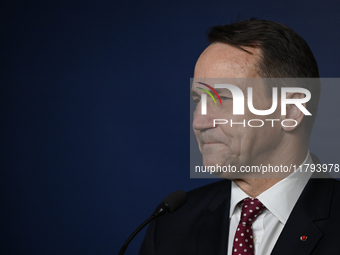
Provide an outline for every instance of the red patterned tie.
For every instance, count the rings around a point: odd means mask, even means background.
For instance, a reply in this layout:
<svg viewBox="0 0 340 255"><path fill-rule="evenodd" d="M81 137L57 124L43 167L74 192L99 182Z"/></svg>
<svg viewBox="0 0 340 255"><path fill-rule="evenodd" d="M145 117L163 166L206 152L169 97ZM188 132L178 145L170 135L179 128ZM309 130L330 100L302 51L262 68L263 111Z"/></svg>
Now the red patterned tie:
<svg viewBox="0 0 340 255"><path fill-rule="evenodd" d="M243 202L241 216L235 235L233 246L233 250L232 255L254 255L254 245L253 238L252 223L256 218L265 208L259 200L255 198L256 199L250 198L246 198Z"/></svg>

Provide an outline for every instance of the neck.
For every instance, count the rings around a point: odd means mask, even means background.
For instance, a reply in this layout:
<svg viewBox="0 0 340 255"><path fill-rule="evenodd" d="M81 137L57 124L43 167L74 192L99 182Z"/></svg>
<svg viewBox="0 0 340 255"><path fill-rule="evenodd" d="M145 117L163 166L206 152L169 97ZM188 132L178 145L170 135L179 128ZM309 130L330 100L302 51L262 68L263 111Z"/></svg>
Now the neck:
<svg viewBox="0 0 340 255"><path fill-rule="evenodd" d="M232 180L248 195L254 198L258 196L263 192L273 186L278 182L282 180L284 178L250 178L248 179L238 179Z"/></svg>
<svg viewBox="0 0 340 255"><path fill-rule="evenodd" d="M251 197L257 197L263 192L270 188L280 181L285 178L292 173L294 169L291 169L291 171L286 173L280 173L276 176L271 175L267 175L267 179L261 172L260 178L242 178L233 180L243 191ZM294 146L288 146L283 150L279 150L280 153L271 156L271 160L266 163L272 163L274 158L274 162L281 162L283 166L288 166L292 165L298 167L303 163L306 157L308 150L308 144L301 148L301 144L299 148L295 143L296 147L300 150L293 150Z"/></svg>

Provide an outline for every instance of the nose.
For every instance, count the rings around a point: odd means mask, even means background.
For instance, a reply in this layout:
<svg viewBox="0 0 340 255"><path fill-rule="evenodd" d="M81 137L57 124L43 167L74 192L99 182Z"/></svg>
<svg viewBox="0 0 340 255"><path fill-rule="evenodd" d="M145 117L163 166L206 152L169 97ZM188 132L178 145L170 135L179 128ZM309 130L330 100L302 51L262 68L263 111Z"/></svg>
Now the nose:
<svg viewBox="0 0 340 255"><path fill-rule="evenodd" d="M202 130L212 128L214 128L213 123L214 118L213 118L211 114L209 114L209 110L206 115L203 115L201 109L201 102L197 104L196 107L193 118L193 129L196 130Z"/></svg>

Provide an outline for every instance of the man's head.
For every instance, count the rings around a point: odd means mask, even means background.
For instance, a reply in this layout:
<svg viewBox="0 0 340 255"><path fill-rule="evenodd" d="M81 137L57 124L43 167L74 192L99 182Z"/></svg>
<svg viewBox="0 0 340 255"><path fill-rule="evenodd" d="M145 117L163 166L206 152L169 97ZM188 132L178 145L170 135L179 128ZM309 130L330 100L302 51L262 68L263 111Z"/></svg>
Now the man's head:
<svg viewBox="0 0 340 255"><path fill-rule="evenodd" d="M290 28L283 24L265 20L250 19L250 20L243 21L228 25L212 27L208 35L208 39L211 44L219 42L233 46L242 50L252 55L253 53L246 48L257 49L258 53L255 65L256 71L259 76L263 78L319 78L319 72L316 60L309 46L303 38ZM316 117L321 88L319 82L311 84L305 84L304 87L310 91L312 95L311 99L307 104L307 108L313 115L305 119L306 123L307 133L310 134ZM271 96L271 85L268 84L267 89L268 95ZM274 86L280 86L279 83Z"/></svg>
<svg viewBox="0 0 340 255"><path fill-rule="evenodd" d="M196 64L194 78L281 78L318 77L318 69L314 57L305 41L293 31L284 25L268 21L250 20L229 25L213 27L208 36L211 43L201 55ZM200 99L202 92L194 82L192 89L193 97L197 104L193 125L194 130L203 158L204 165L242 165L257 164L270 161L273 154L277 154L290 147L295 136L301 136L309 132L302 113L292 106L287 109L287 116L282 116L279 108L269 116L256 116L247 109L244 116L232 116L232 96L228 90L221 91L219 94L223 102L223 106L209 107L212 101L208 101L209 113L203 116L200 111ZM299 128L284 128L280 125L257 128L245 127L241 125L231 127L227 125L219 125L213 126L213 119L231 119L235 122L240 122L244 119L281 119L296 119ZM267 83L254 89L253 96L254 108L266 110L272 106L271 89ZM321 88L306 88L311 91L313 103L317 107L318 97L316 92ZM317 111L307 105L307 109L315 116ZM293 98L301 98L305 95L289 94ZM245 95L246 89L244 84L238 84ZM301 141L308 144L308 133Z"/></svg>

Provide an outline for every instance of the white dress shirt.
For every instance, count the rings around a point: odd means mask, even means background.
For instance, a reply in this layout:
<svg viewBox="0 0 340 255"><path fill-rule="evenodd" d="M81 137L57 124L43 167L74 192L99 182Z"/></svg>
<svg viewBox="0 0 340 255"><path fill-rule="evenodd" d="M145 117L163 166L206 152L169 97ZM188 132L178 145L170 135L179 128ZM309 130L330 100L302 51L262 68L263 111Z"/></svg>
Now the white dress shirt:
<svg viewBox="0 0 340 255"><path fill-rule="evenodd" d="M274 246L278 239L287 221L290 214L312 173L306 173L304 164L313 164L312 159L308 150L307 156L301 166L303 171L298 171L291 174L262 193L257 197L266 208L257 218L253 223L254 249L254 255L270 255ZM241 212L241 201L246 198L249 197L236 183L232 182L231 192L230 211L229 216L230 221L228 247L228 255L232 255L232 251L235 232L240 220Z"/></svg>

